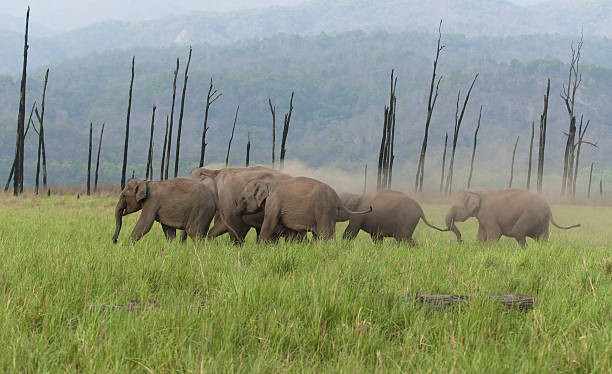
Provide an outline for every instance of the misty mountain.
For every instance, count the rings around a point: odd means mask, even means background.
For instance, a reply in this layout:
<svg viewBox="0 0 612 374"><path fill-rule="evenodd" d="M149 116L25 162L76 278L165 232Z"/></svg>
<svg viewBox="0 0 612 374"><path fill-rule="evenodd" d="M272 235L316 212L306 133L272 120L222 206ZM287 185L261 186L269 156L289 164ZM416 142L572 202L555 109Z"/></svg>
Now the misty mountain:
<svg viewBox="0 0 612 374"><path fill-rule="evenodd" d="M269 164L271 137L268 97L277 105L277 127L287 107L291 91L295 91L294 109L288 143L288 157L315 167L333 165L349 170L362 169L364 162L375 163L379 144L383 107L388 100L388 80L391 69L395 67L398 78L398 107L395 168L398 178L412 179L423 130L435 37L422 33L408 32L400 34L352 32L335 35L299 36L281 35L259 41L244 42L225 46L195 45L190 69L183 127L181 175L185 175L199 160L204 103L210 77L223 96L213 107L210 116L206 162L221 162L224 158L236 105L241 105L231 157L231 165L243 165L247 135L252 140L251 162ZM547 77L552 79L546 173L558 174L568 119L559 95L567 76L567 65L559 60L497 61L483 53L486 39L491 51L502 50L505 56L512 56L514 48L527 44L520 38L472 38L450 35L443 38L446 47L440 59L439 73L444 76L431 128L426 183L432 186L439 182L441 144L445 133L452 130L457 91L465 92L475 72L481 72L468 107L459 139L457 180L461 183L469 154L479 106L484 106L476 175L477 185L501 187L506 181L513 141L520 135L516 172L519 184L525 172L531 122L538 121ZM178 87L180 93L187 48L182 45L163 48L141 48L103 52L57 64L51 68L45 118L50 179L55 184L82 183L86 170L88 129L90 121L96 125L96 135L102 122L106 122L101 178L105 182L116 182L120 173L131 57L136 55L136 71L132 109L129 168L143 175L152 105L157 105L155 145L155 171L157 176L165 119L169 112L172 90L172 72L177 56L181 59ZM612 83L612 69L583 65L583 85L578 92L576 110L592 122L587 138L599 142L600 150L583 149L583 169L594 160L596 173L610 172L612 156L612 111L609 87ZM0 176L7 175L14 153L15 122L19 92L19 76L0 76ZM28 111L32 102L40 98L44 71L39 69L29 73ZM35 137L27 139L26 181L31 181L35 151ZM530 48L537 52L540 46L531 43ZM580 183L584 183L584 172L581 168ZM175 116L175 129L179 110L177 105Z"/></svg>
<svg viewBox="0 0 612 374"><path fill-rule="evenodd" d="M584 25L584 33L589 39L594 36L603 37L612 36L612 0L588 1L576 3L564 2L557 6L558 1L526 6L522 6L503 0L440 0L424 2L417 0L358 0L352 1L330 0L318 0L288 7L277 7L229 12L192 12L182 15L173 15L153 20L136 22L116 21L106 21L51 37L38 37L32 32L31 53L31 66L38 66L92 53L115 49L124 49L142 46L163 47L175 44L182 45L207 43L215 45L233 43L239 41L269 37L279 33L304 35L329 34L353 30L400 32L410 30L435 34L440 19L444 19L443 32L463 34L469 36L510 36L544 34L576 37ZM0 73L13 73L19 70L22 50L19 46L19 38L13 33L0 33L1 46L6 53L0 57Z"/></svg>

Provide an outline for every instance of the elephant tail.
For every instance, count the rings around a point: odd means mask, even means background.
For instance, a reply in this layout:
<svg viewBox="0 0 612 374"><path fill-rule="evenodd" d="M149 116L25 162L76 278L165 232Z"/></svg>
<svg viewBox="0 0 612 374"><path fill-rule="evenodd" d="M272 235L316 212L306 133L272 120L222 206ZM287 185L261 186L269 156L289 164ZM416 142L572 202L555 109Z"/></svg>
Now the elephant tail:
<svg viewBox="0 0 612 374"><path fill-rule="evenodd" d="M556 223L553 218L552 213L550 216L550 219L553 225L559 229L566 230L579 227L582 225L578 224L577 224L565 227L566 226L561 226Z"/></svg>
<svg viewBox="0 0 612 374"><path fill-rule="evenodd" d="M425 216L423 213L421 216L421 220L429 227L439 231L444 232L451 231L451 229L449 228L443 229L438 227L434 225L429 223L425 217Z"/></svg>
<svg viewBox="0 0 612 374"><path fill-rule="evenodd" d="M369 206L369 209L362 211L352 211L342 205L338 207L338 221L344 221L348 220L351 216L355 216L368 214L372 212L372 206Z"/></svg>

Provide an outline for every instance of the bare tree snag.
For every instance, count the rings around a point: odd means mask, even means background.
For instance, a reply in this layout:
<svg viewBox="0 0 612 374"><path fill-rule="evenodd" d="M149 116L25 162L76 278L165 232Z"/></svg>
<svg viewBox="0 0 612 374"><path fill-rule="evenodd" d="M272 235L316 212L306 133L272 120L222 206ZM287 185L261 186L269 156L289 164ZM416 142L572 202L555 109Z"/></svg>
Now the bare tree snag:
<svg viewBox="0 0 612 374"><path fill-rule="evenodd" d="M174 72L173 88L172 103L171 105L170 122L168 134L168 139L166 157L166 161L164 173L164 177L161 179L168 179L170 162L171 148L172 144L173 122L174 112L176 93L176 85L177 77L179 69L179 60L177 57L176 64L176 68Z"/></svg>
<svg viewBox="0 0 612 374"><path fill-rule="evenodd" d="M601 177L600 179L599 186L600 196L603 200L603 177Z"/></svg>
<svg viewBox="0 0 612 374"><path fill-rule="evenodd" d="M442 160L442 167L440 185L440 192L443 192L444 184L445 169L446 165L445 166L447 150L448 133L445 133L444 144Z"/></svg>
<svg viewBox="0 0 612 374"><path fill-rule="evenodd" d="M365 195L367 191L367 177L368 167L366 162L365 167L364 178L363 195Z"/></svg>
<svg viewBox="0 0 612 374"><path fill-rule="evenodd" d="M516 151L518 143L520 137L518 135L516 141L517 142L515 142L512 155L511 167L510 172L510 176L508 188L512 188L513 177L514 173L514 164Z"/></svg>
<svg viewBox="0 0 612 374"><path fill-rule="evenodd" d="M248 135L248 139L246 149L246 159L245 166L248 167L249 167L250 155L250 149L251 145L250 140L250 132Z"/></svg>
<svg viewBox="0 0 612 374"><path fill-rule="evenodd" d="M531 182L532 167L533 145L535 130L535 124L533 120L532 122L531 131L530 146L529 150L528 167L527 179L526 190L529 191Z"/></svg>
<svg viewBox="0 0 612 374"><path fill-rule="evenodd" d="M166 148L168 140L168 127L169 125L168 116L166 116L166 123L165 130L164 141L162 149L161 168L160 169L160 180L164 180L165 164L166 166L165 160L166 162Z"/></svg>
<svg viewBox="0 0 612 374"><path fill-rule="evenodd" d="M131 109L132 98L134 75L134 70L135 56L133 56L132 62L131 73L131 77L129 93L129 97L127 113L126 122L126 129L124 143L124 152L122 168L121 189L125 188L126 177L127 159L128 155L129 133L129 129Z"/></svg>
<svg viewBox="0 0 612 374"><path fill-rule="evenodd" d="M390 188L392 180L392 173L394 157L394 144L395 122L395 118L396 98L395 94L397 83L397 77L394 78L394 70L391 71L389 106L385 106L384 110L383 133L381 141L381 149L379 155L379 164L377 180L377 191L383 189Z"/></svg>
<svg viewBox="0 0 612 374"><path fill-rule="evenodd" d="M17 125L16 150L16 166L14 174L14 195L16 196L23 192L24 157L24 144L25 134L24 130L25 126L25 114L26 88L27 72L28 42L29 19L30 9L28 6L26 16L25 35L24 42L23 65L20 92L19 109Z"/></svg>
<svg viewBox="0 0 612 374"><path fill-rule="evenodd" d="M542 194L544 165L545 147L546 142L547 120L548 102L550 91L550 79L548 79L547 84L547 88L546 93L544 97L544 105L542 114L540 117L540 133L539 137L538 158L537 183L537 189L538 193Z"/></svg>
<svg viewBox="0 0 612 374"><path fill-rule="evenodd" d="M571 190L574 148L576 129L576 117L574 111L575 98L576 92L581 83L582 77L579 69L579 65L583 42L582 35L576 49L571 44L571 53L567 87L565 85L560 95L564 102L569 115L569 123L568 137L565 150L563 164L563 168L562 189L561 194L565 196L568 191L568 186Z"/></svg>
<svg viewBox="0 0 612 374"><path fill-rule="evenodd" d="M183 117L184 109L184 105L186 93L188 77L188 72L192 54L192 48L190 45L189 53L184 75L184 84L182 92L180 113L179 114L179 119L177 131L176 153L175 160L175 164L174 175L175 179L178 175L179 169L179 163L180 145L182 126Z"/></svg>
<svg viewBox="0 0 612 374"><path fill-rule="evenodd" d="M13 179L17 163L17 152L16 152L10 172L5 185L4 192L7 192L10 186L10 183ZM27 126L24 133L24 140L29 130L31 124L33 124L32 117L33 114L35 110L36 104L36 100L32 106L32 107Z"/></svg>
<svg viewBox="0 0 612 374"><path fill-rule="evenodd" d="M289 129L290 122L292 114L293 106L292 101L293 103L294 92L292 92L290 99L289 108L289 112L285 114L284 119L284 124L282 138L281 142L280 157L280 169L282 170L284 167L284 163L286 151L286 141Z"/></svg>
<svg viewBox="0 0 612 374"><path fill-rule="evenodd" d="M98 193L97 192L98 180L99 173L100 157L101 153L102 143L104 128L105 124L103 123L101 128L98 147L97 152L96 167L95 171L94 184L94 194Z"/></svg>
<svg viewBox="0 0 612 374"><path fill-rule="evenodd" d="M148 151L147 156L146 174L145 179L149 180L153 180L153 144L154 126L156 107L154 104L152 108L152 113L150 133L150 138Z"/></svg>
<svg viewBox="0 0 612 374"><path fill-rule="evenodd" d="M226 156L225 165L226 169L229 165L229 158L231 147L231 145L234 135L235 128L239 110L239 105L238 105L236 110L231 135L229 140L228 145Z"/></svg>
<svg viewBox="0 0 612 374"><path fill-rule="evenodd" d="M472 90L477 78L478 78L479 74L477 73L474 78L468 91L464 101L462 109L459 116L459 101L461 92L459 91L457 96L455 118L455 123L452 149L451 156L449 164L449 171L447 177L445 190L447 194L452 194L452 187L454 167L454 161L458 137L460 128L467 104Z"/></svg>
<svg viewBox="0 0 612 374"><path fill-rule="evenodd" d="M271 99L269 97L269 101L268 101L272 117L272 167L274 170L275 166L275 127L276 129L275 122L275 111L276 107L272 105Z"/></svg>
<svg viewBox="0 0 612 374"><path fill-rule="evenodd" d="M207 145L206 140L206 136L208 129L207 123L208 119L210 106L218 99L223 95L217 92L214 88L212 79L211 77L209 88L207 95L207 100L206 102L204 119L202 136L201 149L201 153L200 158L199 167L203 167L204 163L206 147Z"/></svg>
<svg viewBox="0 0 612 374"><path fill-rule="evenodd" d="M477 137L481 122L482 109L483 107L481 104L480 108L478 120L476 130L475 128L473 146L471 158L469 175L468 180L467 188L469 189L471 186L473 171L474 161L476 152L477 142Z"/></svg>
<svg viewBox="0 0 612 374"><path fill-rule="evenodd" d="M383 130L382 134L379 154L377 174L377 191L383 190L383 184L382 180L383 176L384 163L387 140L386 141L387 135L388 108L385 105L384 112Z"/></svg>
<svg viewBox="0 0 612 374"><path fill-rule="evenodd" d="M92 149L93 123L90 122L89 137L88 156L88 160L87 181L87 196L90 196L91 192L91 163Z"/></svg>
<svg viewBox="0 0 612 374"><path fill-rule="evenodd" d="M44 138L44 124L45 104L46 92L48 80L49 69L47 69L45 75L43 87L42 98L41 111L40 116L36 109L36 115L39 122L39 140L38 145L37 166L35 188L35 194L38 195L39 191L39 183L41 163L41 157L42 155L43 178L43 188L47 189L46 157Z"/></svg>
<svg viewBox="0 0 612 374"><path fill-rule="evenodd" d="M581 119L580 128L578 133L579 135L579 140L574 146L577 150L575 160L575 169L573 177L572 194L575 199L577 177L580 159L581 148L582 144L592 145L594 148L598 148L597 143L588 142L583 139L588 129L590 123L590 119L586 124L583 130L582 125L582 116Z"/></svg>
<svg viewBox="0 0 612 374"><path fill-rule="evenodd" d="M427 117L426 116L425 130L418 164L415 185L415 191L419 191L422 192L424 175L426 150L427 150L428 135L431 119L438 95L439 86L443 76L439 77L436 84L436 73L438 61L440 53L444 48L445 46L441 44L441 30L442 20L440 20L437 44L436 55L433 62L433 71L430 85L430 89L428 98ZM434 89L434 84L435 86L435 92Z"/></svg>
<svg viewBox="0 0 612 374"><path fill-rule="evenodd" d="M592 177L593 167L594 163L592 162L590 167L589 180L588 186L587 197L589 200L591 197L591 189Z"/></svg>

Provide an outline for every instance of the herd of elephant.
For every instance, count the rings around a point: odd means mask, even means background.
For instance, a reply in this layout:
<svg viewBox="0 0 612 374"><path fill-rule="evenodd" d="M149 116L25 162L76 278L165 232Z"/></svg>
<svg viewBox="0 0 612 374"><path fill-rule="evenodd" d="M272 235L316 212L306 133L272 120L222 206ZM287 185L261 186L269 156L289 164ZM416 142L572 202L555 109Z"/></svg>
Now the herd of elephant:
<svg viewBox="0 0 612 374"><path fill-rule="evenodd" d="M131 235L131 241L137 241L151 229L155 221L159 222L167 239L172 241L176 236L176 229L183 230L181 241L188 236L195 241L204 237L212 238L228 233L233 243L242 244L250 228L256 228L258 243L277 240L282 237L291 241L305 240L309 231L315 239L334 239L336 222L350 221L342 237L352 239L362 230L370 234L375 244L388 236L414 245L413 233L420 220L433 229L453 232L461 243L461 233L455 224L474 216L479 222L478 241L497 241L503 235L516 239L520 246L525 247L527 237L537 240L547 241L549 234L549 221L562 230L580 226L561 227L554 222L549 204L540 196L527 191L515 189L480 191L463 191L457 195L446 217L446 228L440 228L428 222L419 204L402 192L385 190L369 195L338 193L330 186L315 179L304 177L292 177L277 170L259 166L254 167L218 169L195 168L187 178L178 178L161 181L131 179L121 192L115 209L116 227L112 241L116 243L121 229L123 216L141 210L141 214ZM214 218L214 226L209 228Z"/></svg>

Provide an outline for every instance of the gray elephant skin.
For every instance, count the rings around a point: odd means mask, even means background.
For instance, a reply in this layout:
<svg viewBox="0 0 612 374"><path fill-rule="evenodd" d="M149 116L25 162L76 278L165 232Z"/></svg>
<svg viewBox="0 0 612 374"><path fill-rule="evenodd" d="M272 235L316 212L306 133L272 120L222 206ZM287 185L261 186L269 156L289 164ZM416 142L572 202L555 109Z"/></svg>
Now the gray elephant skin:
<svg viewBox="0 0 612 374"><path fill-rule="evenodd" d="M276 170L260 166L244 168L229 168L221 169L195 168L188 177L195 180L205 180L210 177L215 181L219 199L219 211L209 232L209 237L214 237L222 235L228 231L225 223L218 218L222 213L224 219L234 229L235 233L229 232L231 240L238 244L243 243L246 236L251 227L255 228L259 235L264 219L264 212L257 212L253 214L243 213L236 209L241 192L250 181L259 181L265 183L271 183L292 178L292 177ZM300 237L300 234L280 226L275 229L274 237L284 236L289 238Z"/></svg>
<svg viewBox="0 0 612 374"><path fill-rule="evenodd" d="M318 239L329 239L335 237L335 228L336 222L348 220L351 216L371 213L371 209L360 212L354 212L345 208L337 193L328 185L315 179L303 177L297 177L267 183L259 180L255 180L248 183L241 192L237 210L239 214L260 212L263 208L264 214L264 220L258 242L265 242L271 238L278 224L297 232L312 232L314 237Z"/></svg>
<svg viewBox="0 0 612 374"><path fill-rule="evenodd" d="M498 241L502 235L515 238L521 247L525 246L527 237L537 240L547 241L549 236L549 222L559 229L565 230L581 226L578 224L566 227L560 226L553 220L552 214L549 204L540 196L524 190L514 189L507 189L503 190L473 191L462 191L456 196L455 203L449 210L446 216L446 226L455 233L457 240L461 243L461 234L454 222L463 222L474 216L479 222L478 235L478 241Z"/></svg>
<svg viewBox="0 0 612 374"><path fill-rule="evenodd" d="M142 210L141 214L131 234L131 241L137 241L150 230L155 221L159 221L168 239L174 238L176 229L183 229L191 239L196 241L207 234L210 223L215 215L217 208L217 197L211 189L202 183L191 179L177 178L163 181L148 181L140 179L130 179L120 194L115 211L116 227L112 242L116 243L121 229L123 216Z"/></svg>
<svg viewBox="0 0 612 374"><path fill-rule="evenodd" d="M420 205L402 192L391 190L383 190L375 194L363 195L348 193L339 194L344 206L352 210L362 210L372 206L372 214L351 217L343 235L343 239L353 240L361 229L368 233L374 242L380 242L385 237L393 237L399 242L405 241L414 246L413 232L421 219L426 225L439 231L449 231L449 230L436 227L427 221Z"/></svg>

